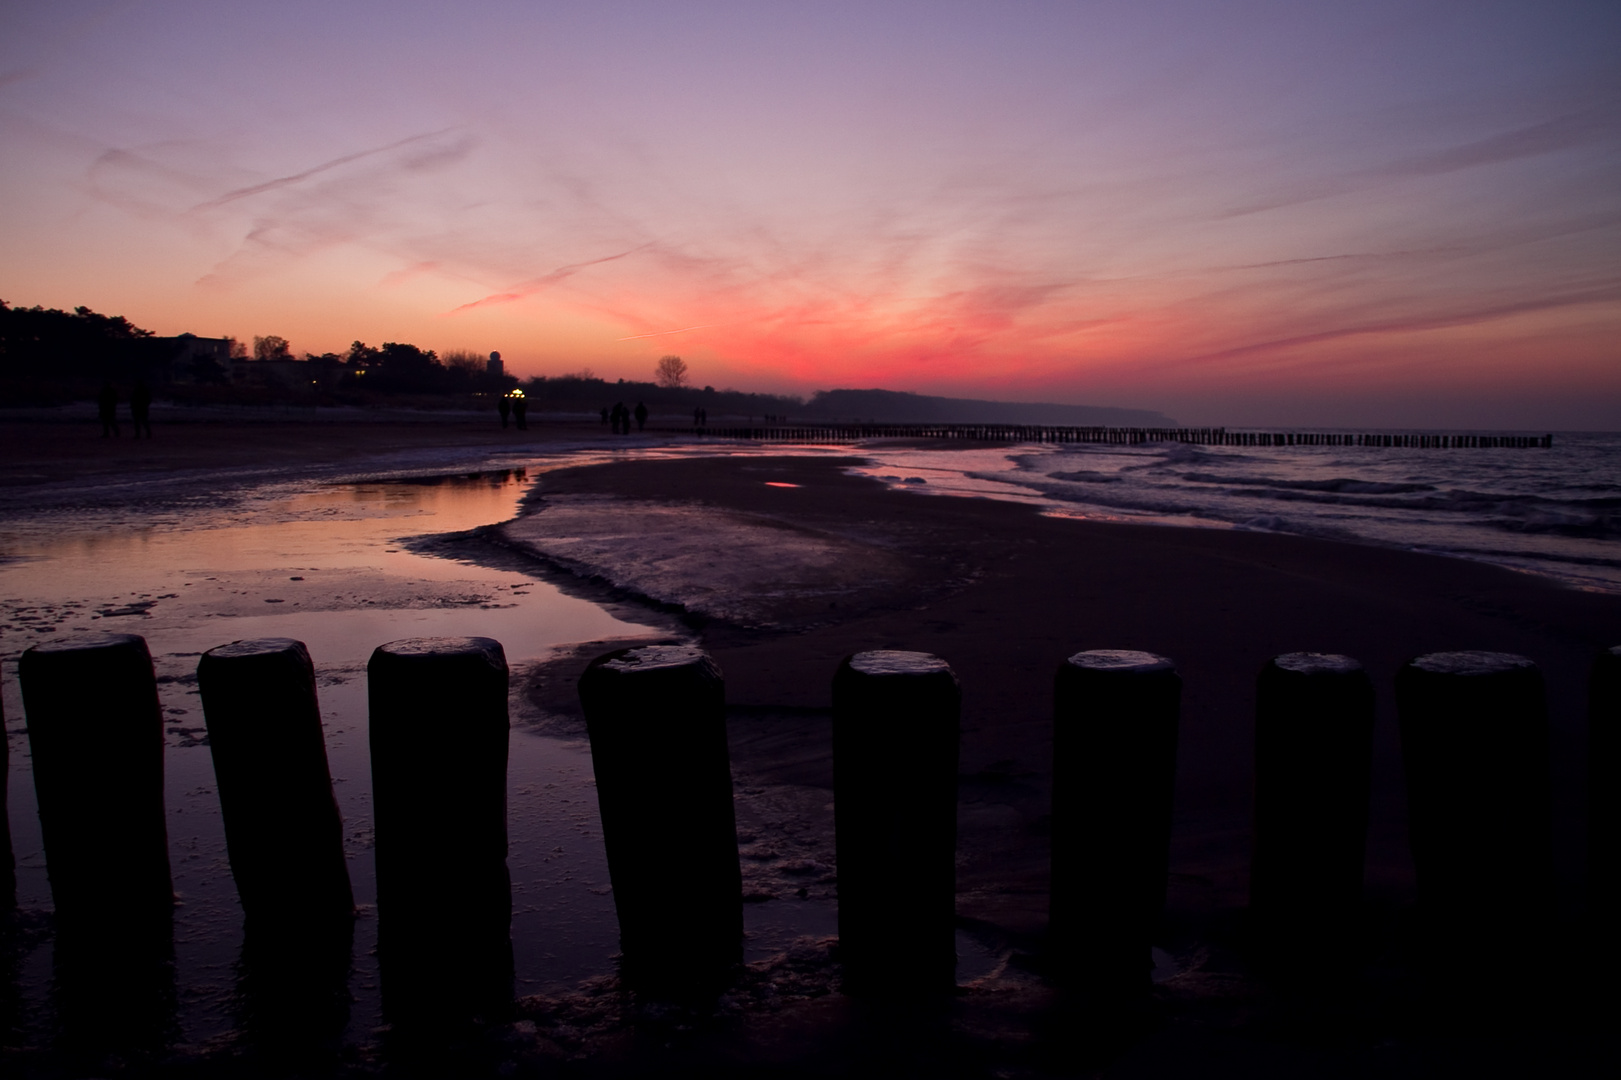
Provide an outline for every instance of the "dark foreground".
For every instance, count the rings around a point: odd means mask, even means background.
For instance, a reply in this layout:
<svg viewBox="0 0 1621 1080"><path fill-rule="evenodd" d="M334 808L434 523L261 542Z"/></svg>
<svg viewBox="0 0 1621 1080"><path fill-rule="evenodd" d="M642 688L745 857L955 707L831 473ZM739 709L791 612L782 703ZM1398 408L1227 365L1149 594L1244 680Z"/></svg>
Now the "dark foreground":
<svg viewBox="0 0 1621 1080"><path fill-rule="evenodd" d="M838 461L786 457L632 462L545 474L527 517L492 539L540 558L544 572L607 604L656 609L708 648L725 673L744 885L749 902L786 905L833 897L829 684L840 658L857 650L900 647L940 654L961 676L964 704L959 809L958 926L992 958L947 1001L855 1001L841 994L835 942L810 935L773 960L738 971L735 987L712 1006L678 1007L625 995L610 973L567 997L521 1000L514 1015L486 1029L427 1039L411 1030L380 1031L374 1051L338 1051L289 1024L266 1026L181 1060L156 1047L104 1054L77 1047L6 1052L7 1075L373 1075L628 1076L690 1072L724 1076L1389 1076L1541 1074L1615 1076L1621 1059L1612 1039L1614 915L1586 908L1586 670L1593 651L1621 642L1621 599L1567 590L1523 574L1411 553L1253 533L1181 530L1045 519L1024 506L896 492L842 474ZM1552 718L1557 922L1549 966L1487 1000L1429 966L1417 919L1391 683L1398 665L1420 653L1456 648L1525 653L1543 666ZM1169 894L1153 999L1144 1010L1102 1019L1044 978L1052 675L1063 656L1090 648L1145 649L1174 659L1185 681ZM1270 656L1296 650L1348 653L1364 662L1379 692L1363 938L1343 960L1322 942L1302 941L1292 975L1268 976L1253 965L1246 923L1254 677ZM594 646L542 669L526 690L557 734L581 731L574 685ZM612 521L629 542L576 543L583 518ZM684 541L652 570L630 564L672 534ZM358 458L376 436L341 433L330 451ZM495 441L486 433L426 432L428 444ZM263 461L264 448L242 437L230 464ZM76 449L39 468L74 475ZM284 452L288 463L318 461L301 446ZM1480 867L1480 889L1498 887L1493 866ZM414 444L404 431L390 433L391 447Z"/></svg>
<svg viewBox="0 0 1621 1080"><path fill-rule="evenodd" d="M784 458L622 464L547 474L528 516L505 531L516 543L540 550L587 587L633 602L638 582L688 602L685 617L726 674L746 881L752 859L831 855L830 684L839 660L852 651L890 647L938 653L955 667L964 688L957 910L959 926L1008 960L934 1012L864 1007L836 994L749 1010L660 1049L650 1032L622 1031L625 1068L650 1068L685 1042L706 1061L766 1075L831 1075L910 1062L917 1075L1426 1075L1437 1071L1611 1075L1621 1060L1608 1036L1613 987L1596 962L1614 930L1585 908L1586 675L1593 653L1621 639L1621 599L1572 591L1524 574L1413 553L1237 531L1197 531L1048 519L1020 505L888 491L825 460ZM1399 665L1420 653L1467 648L1523 653L1543 667L1552 711L1556 880L1560 917L1550 966L1486 999L1429 966L1418 926L1391 681ZM1169 897L1153 1004L1143 1015L1101 1025L1042 978L1048 883L1052 676L1063 656L1093 648L1143 649L1174 658L1185 681ZM1289 976L1256 972L1246 928L1255 676L1270 657L1288 651L1340 652L1359 658L1375 680L1378 713L1362 940L1342 959L1327 941L1299 941ZM676 522L686 544L657 573L616 565L613 544L579 548L579 501L662 544L659 515L676 506L693 512ZM707 619L704 608L725 606L691 584L706 574L750 584L747 546L726 538L740 534L783 555L753 580L754 598L731 619ZM571 722L571 685L586 655L545 672L530 691L561 726ZM837 981L809 949L783 983L784 996L815 993ZM777 903L795 903L794 883L761 874L757 886ZM794 555L816 541L832 546L833 562ZM1502 886L1491 866L1480 866L1481 891Z"/></svg>

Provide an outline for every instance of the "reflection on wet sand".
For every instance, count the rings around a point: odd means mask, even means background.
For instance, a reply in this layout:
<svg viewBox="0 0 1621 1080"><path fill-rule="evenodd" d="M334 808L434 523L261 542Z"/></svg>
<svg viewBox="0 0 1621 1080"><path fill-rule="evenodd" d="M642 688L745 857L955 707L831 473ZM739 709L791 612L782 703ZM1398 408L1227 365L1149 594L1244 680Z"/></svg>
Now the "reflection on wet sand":
<svg viewBox="0 0 1621 1080"><path fill-rule="evenodd" d="M225 509L202 507L190 519L141 524L89 516L69 529L59 519L9 520L4 528L12 560L0 566L6 660L41 640L122 631L141 634L152 648L160 700L168 826L178 906L161 948L135 954L49 933L51 899L17 682L4 680L12 758L8 807L18 856L20 916L10 940L12 987L0 995L4 1022L41 1047L66 1038L78 1045L146 1053L164 1046L218 1046L220 1039L303 1059L370 1040L383 1019L377 966L372 802L363 664L375 645L404 637L489 635L500 639L520 672L568 642L645 638L658 629L624 620L524 573L515 561L503 569L418 552L411 542L425 534L461 534L514 516L529 478L521 468L409 481L382 481L256 493ZM341 845L362 917L334 934L290 937L256 922L246 935L230 869L216 773L198 696L198 656L228 642L261 637L299 638L310 647L341 826ZM521 727L512 733L508 789L512 869L520 879L514 923L520 994L611 971L616 931L584 745L535 735ZM451 732L429 732L442 749Z"/></svg>

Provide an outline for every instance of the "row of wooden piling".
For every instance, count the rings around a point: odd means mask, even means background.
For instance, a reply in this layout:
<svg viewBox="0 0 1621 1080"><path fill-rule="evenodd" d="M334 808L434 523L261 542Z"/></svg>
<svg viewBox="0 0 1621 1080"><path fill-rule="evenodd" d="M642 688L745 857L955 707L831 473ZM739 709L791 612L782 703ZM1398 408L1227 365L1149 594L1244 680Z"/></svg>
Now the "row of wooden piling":
<svg viewBox="0 0 1621 1080"><path fill-rule="evenodd" d="M895 438L1072 444L1098 444L1128 446L1167 442L1206 446L1271 447L1337 447L1439 449L1547 449L1553 447L1553 434L1533 435L1490 433L1391 433L1257 431L1230 431L1224 428L1171 428L985 424L832 424L665 428L655 430L737 440L801 443L852 443L870 439Z"/></svg>
<svg viewBox="0 0 1621 1080"><path fill-rule="evenodd" d="M512 998L511 887L506 861L507 665L500 643L484 638L428 638L380 645L368 665L379 942L386 1008L395 1016L498 1013ZM628 985L664 996L718 991L742 956L742 900L721 672L695 645L658 645L614 651L591 662L580 681ZM1524 972L1552 915L1547 712L1541 674L1530 660L1504 653L1464 652L1423 655L1401 668L1395 686L1420 903L1432 954L1463 976ZM845 658L832 678L840 955L848 992L875 995L943 992L954 984L955 870L960 683L947 662L922 652L872 651ZM1149 987L1152 945L1165 901L1181 689L1174 663L1151 653L1093 649L1064 660L1055 680L1049 963L1054 978L1104 1002L1126 1000ZM164 811L161 714L150 657L142 637L107 634L34 646L19 663L47 865L60 935L88 937L163 932L173 903ZM1316 965L1351 953L1362 889L1375 693L1363 667L1348 657L1297 652L1272 659L1258 676L1251 907L1261 956L1286 968L1308 948ZM345 933L354 908L308 651L288 638L225 644L203 655L197 670L232 866L250 935L288 943ZM1593 878L1613 902L1615 732L1621 721L1621 647L1599 655L1592 672Z"/></svg>

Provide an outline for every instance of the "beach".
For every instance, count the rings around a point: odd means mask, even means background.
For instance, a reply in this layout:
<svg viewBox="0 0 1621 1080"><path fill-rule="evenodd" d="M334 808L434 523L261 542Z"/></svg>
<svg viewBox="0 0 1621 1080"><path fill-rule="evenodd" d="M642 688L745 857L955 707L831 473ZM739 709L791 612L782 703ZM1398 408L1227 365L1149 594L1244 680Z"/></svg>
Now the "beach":
<svg viewBox="0 0 1621 1080"><path fill-rule="evenodd" d="M847 475L848 460L790 457L644 462L551 472L540 480L525 516L501 532L602 594L676 607L725 672L740 816L755 798L772 797L777 832L754 843L791 852L795 834L831 829L821 801L782 793L831 790L830 683L841 657L869 648L929 651L951 662L964 687L959 809L958 919L1010 963L974 987L985 1010L1002 995L1025 998L1032 1015L991 1025L1035 1037L1030 1022L1053 1003L1020 963L1038 952L1046 922L1053 674L1064 656L1086 648L1140 649L1173 658L1185 682L1164 944L1170 960L1158 988L1171 1020L1127 1054L1146 1075L1170 1074L1210 1053L1251 1074L1344 1067L1350 1075L1408 1066L1436 1051L1490 1072L1511 1052L1581 1070L1597 1043L1579 1027L1553 1039L1539 1021L1500 1036L1412 1033L1420 943L1412 939L1415 894L1392 684L1398 666L1424 652L1479 649L1527 654L1546 674L1551 715L1558 905L1571 933L1583 908L1587 671L1593 654L1621 632L1621 600L1478 563L1368 546L1248 532L1092 523L1041 516L1033 507L991 500L930 497ZM1341 1001L1345 986L1272 987L1249 971L1243 957L1249 862L1255 677L1270 657L1293 651L1344 653L1362 661L1376 685L1377 717L1366 892L1369 937L1364 961L1382 976L1353 975L1355 1006L1310 1035L1315 1050L1268 1066L1261 1044L1302 1039L1314 996ZM588 657L572 658L538 675L534 692L553 715L568 716L567 687ZM772 903L795 902L784 887Z"/></svg>
<svg viewBox="0 0 1621 1080"><path fill-rule="evenodd" d="M1420 653L1463 648L1524 653L1544 667L1549 683L1558 777L1574 777L1582 761L1586 672L1591 656L1621 627L1621 600L1556 586L1532 576L1435 556L1258 533L1090 523L1049 518L1015 504L899 493L845 474L840 460L786 458L647 462L549 473L542 479L527 516L502 530L507 537L601 583L667 603L696 599L688 617L726 673L729 702L748 709L826 709L831 673L843 655L870 648L904 648L936 653L952 663L964 685L963 775L1043 777L1050 734L1051 676L1064 656L1088 648L1142 649L1175 659L1185 683L1178 805L1180 872L1212 878L1214 902L1242 903L1254 677L1268 658L1287 651L1339 652L1361 659L1380 689L1376 790L1379 805L1369 877L1395 898L1405 887L1398 756L1390 684L1398 665ZM568 559L570 543L553 540L547 516L553 505L582 498L624 538L627 555L604 543L596 561ZM797 550L760 535L739 544L744 522L829 545L812 553L801 587L775 599L783 555ZM635 574L643 526L674 531L689 544L655 574ZM719 574L735 574L734 591L705 604L698 583ZM1039 897L1042 890L1023 876L984 888ZM1580 790L1563 782L1565 825L1580 817ZM654 521L655 510L681 509L680 523ZM726 619L728 603L753 624ZM837 552L820 582L817 562Z"/></svg>
<svg viewBox="0 0 1621 1080"><path fill-rule="evenodd" d="M884 1053L963 1075L1163 1075L1200 1065L1259 1075L1419 1073L1438 1060L1477 1071L1533 1067L1576 1075L1608 1053L1580 986L1560 982L1561 1020L1528 1008L1523 1025L1463 1032L1427 1024L1412 935L1414 890L1391 680L1401 663L1424 652L1479 648L1529 655L1545 672L1551 711L1556 873L1561 933L1578 942L1584 923L1586 672L1593 652L1621 642L1621 599L1462 559L1261 532L1104 523L1053 517L1020 502L933 496L851 473L860 451L609 458L618 444L589 425L536 425L522 435L472 421L353 425L170 425L139 449L54 425L7 425L8 460L28 463L9 475L0 498L8 507L96 507L126 523L150 509L229 500L267 478L402 476L451 455L536 454L566 443L592 463L539 470L515 520L438 541L455 559L527 571L658 638L702 643L724 672L745 889L751 908L806 912L803 933L751 967L727 1011L679 1031L620 999L606 970L589 987L530 996L498 1046L519 1071L567 1066L589 1076L690 1064L736 1074L839 1074ZM1053 673L1066 655L1094 648L1141 649L1172 658L1184 681L1168 900L1152 1024L1106 1046L1077 1049L1064 1001L1039 974L1046 910ZM932 652L951 663L963 686L957 894L962 991L942 1016L876 1021L839 996L826 923L838 890L831 835L830 681L841 657L870 648ZM1377 691L1372 817L1367 858L1368 944L1348 999L1343 972L1321 985L1276 986L1249 969L1245 943L1255 676L1270 656L1298 650L1349 654L1365 664ZM522 671L513 721L547 737L578 740L583 732L573 685L602 640L562 650Z"/></svg>

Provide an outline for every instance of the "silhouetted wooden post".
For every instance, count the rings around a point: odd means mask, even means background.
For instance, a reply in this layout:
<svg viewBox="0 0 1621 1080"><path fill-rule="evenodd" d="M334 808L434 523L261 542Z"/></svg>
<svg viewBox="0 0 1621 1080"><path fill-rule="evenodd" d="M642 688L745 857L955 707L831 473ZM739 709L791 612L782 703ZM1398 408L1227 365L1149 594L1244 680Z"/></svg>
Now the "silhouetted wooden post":
<svg viewBox="0 0 1621 1080"><path fill-rule="evenodd" d="M1056 976L1101 1002L1121 1003L1151 987L1153 940L1165 902L1182 681L1170 660L1142 651L1098 650L1076 653L1060 665L1055 680L1050 938Z"/></svg>
<svg viewBox="0 0 1621 1080"><path fill-rule="evenodd" d="M392 1018L442 1022L496 1014L510 1007L512 990L511 887L507 864L506 779L508 752L508 669L501 644L485 637L404 639L379 646L370 658L368 674L380 965L385 1007Z"/></svg>
<svg viewBox="0 0 1621 1080"><path fill-rule="evenodd" d="M839 893L840 954L847 992L868 995L950 991L955 984L955 851L961 696L958 678L946 662L927 653L881 649L852 655L839 664L832 685L836 844Z"/></svg>
<svg viewBox="0 0 1621 1080"><path fill-rule="evenodd" d="M19 667L48 872L59 926L101 934L132 923L165 924L172 914L173 897L164 808L162 720L151 659L143 637L109 634L67 638L36 645L22 654Z"/></svg>
<svg viewBox="0 0 1621 1080"><path fill-rule="evenodd" d="M693 645L655 645L614 651L593 660L580 678L579 693L588 728L600 811L622 947L621 973L629 986L660 995L703 994L720 989L742 957L742 894L725 717L725 694L723 674L704 651Z"/></svg>
<svg viewBox="0 0 1621 1080"><path fill-rule="evenodd" d="M1409 826L1428 955L1450 984L1476 994L1520 973L1543 940L1550 908L1551 837L1548 723L1542 676L1535 664L1523 656L1492 652L1452 652L1421 655L1398 670L1395 686L1409 804Z"/></svg>
<svg viewBox="0 0 1621 1080"><path fill-rule="evenodd" d="M1373 684L1360 664L1348 656L1291 652L1268 661L1258 677L1255 746L1255 798L1250 903L1257 939L1268 959L1289 965L1309 959L1314 966L1345 960L1353 951L1362 889L1370 790L1374 701Z"/></svg>
<svg viewBox="0 0 1621 1080"><path fill-rule="evenodd" d="M1589 748L1588 752L1589 846L1587 914L1592 934L1603 936L1603 952L1608 957L1615 957L1618 938L1614 922L1621 895L1621 799L1616 788L1621 774L1621 645L1598 653L1593 660L1589 682Z"/></svg>
<svg viewBox="0 0 1621 1080"><path fill-rule="evenodd" d="M292 936L323 930L344 930L355 910L342 844L342 825L331 783L312 663L304 643L284 637L233 642L208 651L199 661L197 674L224 821L229 858L250 932Z"/></svg>
<svg viewBox="0 0 1621 1080"><path fill-rule="evenodd" d="M8 792L9 784L9 740L6 736L3 702L0 702L0 910L15 908L17 901L14 851L9 826Z"/></svg>

